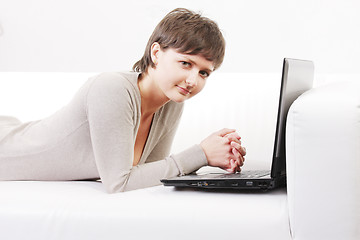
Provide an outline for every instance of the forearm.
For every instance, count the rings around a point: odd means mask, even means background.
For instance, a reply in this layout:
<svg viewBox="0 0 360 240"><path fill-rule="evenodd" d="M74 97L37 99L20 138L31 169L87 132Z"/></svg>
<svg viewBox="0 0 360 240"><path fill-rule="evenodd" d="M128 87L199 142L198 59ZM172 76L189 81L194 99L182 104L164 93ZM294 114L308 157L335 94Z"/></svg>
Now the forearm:
<svg viewBox="0 0 360 240"><path fill-rule="evenodd" d="M118 175L119 179L107 179L106 183L104 183L106 190L110 193L122 192L159 185L161 179L187 174L197 170L201 167L207 165L207 161L204 153L199 145L195 145L190 148L180 153L171 155L162 160L147 163L132 167L127 173Z"/></svg>

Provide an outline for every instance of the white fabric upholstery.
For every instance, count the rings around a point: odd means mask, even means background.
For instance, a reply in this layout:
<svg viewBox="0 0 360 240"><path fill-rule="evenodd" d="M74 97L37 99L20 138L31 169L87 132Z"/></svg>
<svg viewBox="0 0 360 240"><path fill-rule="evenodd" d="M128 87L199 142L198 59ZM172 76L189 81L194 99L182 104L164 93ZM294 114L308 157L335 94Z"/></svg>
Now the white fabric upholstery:
<svg viewBox="0 0 360 240"><path fill-rule="evenodd" d="M292 236L297 240L325 239L329 240L334 239L360 239L360 173L360 84L353 82L344 82L331 84L310 90L297 99L291 107L288 116L286 142L289 210Z"/></svg>
<svg viewBox="0 0 360 240"><path fill-rule="evenodd" d="M201 239L228 239L232 238L247 239L267 239L271 236L275 239L290 239L288 220L287 201L285 189L275 191L267 193L240 193L228 191L221 192L190 190L183 191L161 186L110 195L105 193L101 183L95 182L0 182L0 189L1 193L0 206L1 239L21 240L26 239L49 240L76 240L83 239L90 240L146 239L166 240Z"/></svg>

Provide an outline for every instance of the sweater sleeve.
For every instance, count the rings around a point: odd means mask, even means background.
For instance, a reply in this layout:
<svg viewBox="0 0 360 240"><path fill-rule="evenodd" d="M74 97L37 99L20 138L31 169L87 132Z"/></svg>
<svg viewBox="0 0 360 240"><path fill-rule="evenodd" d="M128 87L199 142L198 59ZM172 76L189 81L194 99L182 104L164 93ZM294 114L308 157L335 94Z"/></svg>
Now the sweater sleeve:
<svg viewBox="0 0 360 240"><path fill-rule="evenodd" d="M167 178L179 175L183 175L188 174L199 169L199 168L208 164L207 161L206 156L202 148L197 144L179 153L170 155L170 150L178 127L180 120L181 115L180 113L176 122L172 124L172 128L166 132L158 142L148 157L146 161L147 163L157 161L161 159L173 160L176 164L178 170L176 173L163 175L161 178Z"/></svg>
<svg viewBox="0 0 360 240"><path fill-rule="evenodd" d="M125 191L148 187L160 184L160 179L188 173L195 170L198 166L206 164L206 158L202 150L199 146L195 146L181 153L167 157L161 158L162 160L155 161L133 166L134 148L135 135L138 128L134 114L136 114L136 101L128 87L121 86L124 82L115 77L107 76L95 79L90 86L87 95L86 101L91 140L96 164L101 180L107 192L112 193ZM157 144L157 148L166 153L170 147L176 127L161 141ZM191 160L194 154L201 156L200 160L195 163Z"/></svg>

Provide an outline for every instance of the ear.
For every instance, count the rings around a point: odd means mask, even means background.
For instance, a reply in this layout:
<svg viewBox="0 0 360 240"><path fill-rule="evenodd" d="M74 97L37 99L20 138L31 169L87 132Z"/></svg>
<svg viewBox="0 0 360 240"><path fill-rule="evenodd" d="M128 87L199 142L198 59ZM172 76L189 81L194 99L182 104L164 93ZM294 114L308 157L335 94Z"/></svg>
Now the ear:
<svg viewBox="0 0 360 240"><path fill-rule="evenodd" d="M159 43L158 42L154 42L151 46L151 57L152 61L154 64L156 66L158 62L159 56L161 52L161 47Z"/></svg>

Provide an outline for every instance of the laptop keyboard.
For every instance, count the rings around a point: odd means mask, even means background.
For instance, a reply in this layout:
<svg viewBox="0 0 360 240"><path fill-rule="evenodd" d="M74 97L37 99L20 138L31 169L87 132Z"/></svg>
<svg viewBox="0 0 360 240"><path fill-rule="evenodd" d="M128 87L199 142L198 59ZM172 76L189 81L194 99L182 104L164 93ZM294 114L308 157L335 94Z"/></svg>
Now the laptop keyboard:
<svg viewBox="0 0 360 240"><path fill-rule="evenodd" d="M186 175L178 177L174 177L174 179L185 180L213 179L254 179L262 177L267 175L271 175L269 170L245 170L239 173L212 173L194 174Z"/></svg>
<svg viewBox="0 0 360 240"><path fill-rule="evenodd" d="M223 175L218 176L218 178L254 178L259 178L270 174L270 171L268 170L246 170L248 171L244 171L237 173L221 174Z"/></svg>

